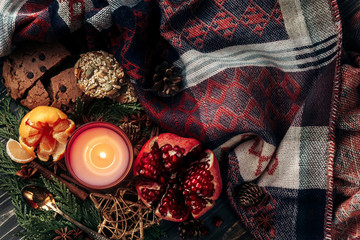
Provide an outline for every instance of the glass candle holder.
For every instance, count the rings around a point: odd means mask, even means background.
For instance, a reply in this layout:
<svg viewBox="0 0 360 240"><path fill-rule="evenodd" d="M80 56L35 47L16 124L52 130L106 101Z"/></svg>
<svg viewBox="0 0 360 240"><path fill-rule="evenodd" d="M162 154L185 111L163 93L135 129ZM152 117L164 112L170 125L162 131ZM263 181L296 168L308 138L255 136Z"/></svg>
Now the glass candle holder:
<svg viewBox="0 0 360 240"><path fill-rule="evenodd" d="M66 165L71 175L80 183L88 188L100 190L109 189L118 185L128 174L131 169L133 161L133 150L132 145L129 139L123 131L115 125L105 122L91 122L81 126L73 133L68 142L66 147L65 158Z"/></svg>

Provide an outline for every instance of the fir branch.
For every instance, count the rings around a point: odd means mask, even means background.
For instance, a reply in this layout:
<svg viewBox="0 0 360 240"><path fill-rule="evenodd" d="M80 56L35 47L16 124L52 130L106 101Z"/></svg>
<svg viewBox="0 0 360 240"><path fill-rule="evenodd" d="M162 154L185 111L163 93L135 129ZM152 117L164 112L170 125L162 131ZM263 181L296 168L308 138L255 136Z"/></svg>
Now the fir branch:
<svg viewBox="0 0 360 240"><path fill-rule="evenodd" d="M77 200L75 196L68 190L64 184L60 182L57 178L53 177L53 181L50 181L41 176L41 178L46 188L53 194L56 201L62 211L67 214L74 219L78 221L82 220L81 219L81 214L79 214L79 211L80 207L76 200Z"/></svg>
<svg viewBox="0 0 360 240"><path fill-rule="evenodd" d="M123 117L130 114L134 114L142 110L141 104L137 103L126 103L124 104L116 102L111 99L95 99L90 103L86 104L79 99L77 99L76 103L75 112L69 117L77 123L81 123L83 120L83 116L90 120L95 120L101 118L104 122L116 123Z"/></svg>
<svg viewBox="0 0 360 240"><path fill-rule="evenodd" d="M82 202L82 205L80 210L83 217L83 221L85 225L93 229L97 229L97 227L99 224L101 220L101 217L98 211L95 207L93 203L93 202L88 199L87 200Z"/></svg>
<svg viewBox="0 0 360 240"><path fill-rule="evenodd" d="M17 139L18 137L18 129L20 124L23 117L28 111L25 107L16 105L16 103L8 96L3 96L3 94L0 94L0 100L1 98L0 105L0 139L4 139L6 140L10 138Z"/></svg>
<svg viewBox="0 0 360 240"><path fill-rule="evenodd" d="M17 218L19 225L26 231L16 234L23 237L28 240L45 240L52 239L55 235L54 229L62 228L60 227L67 223L63 220L58 220L54 218L54 214L51 212L44 212L32 209L25 204L23 200L20 196L13 196L12 201L15 210L15 214Z"/></svg>
<svg viewBox="0 0 360 240"><path fill-rule="evenodd" d="M0 143L0 174L8 175L11 176L15 176L16 171L18 171L21 167L21 165L11 160L8 156L6 152L6 150L5 143ZM6 178L2 177L1 179L0 177L0 183L5 182L6 184Z"/></svg>
<svg viewBox="0 0 360 240"><path fill-rule="evenodd" d="M81 201L77 198L68 190L64 184L60 182L57 178L53 177L53 181L50 181L41 176L42 181L45 186L50 192L54 194L54 197L58 204L60 209L66 214L72 218L80 222L84 222L89 227L95 229L100 221L100 216L92 202L86 201Z"/></svg>
<svg viewBox="0 0 360 240"><path fill-rule="evenodd" d="M79 123L82 122L82 117L85 110L85 105L83 101L78 97L76 99L75 108L74 112L70 115L70 117L75 123Z"/></svg>

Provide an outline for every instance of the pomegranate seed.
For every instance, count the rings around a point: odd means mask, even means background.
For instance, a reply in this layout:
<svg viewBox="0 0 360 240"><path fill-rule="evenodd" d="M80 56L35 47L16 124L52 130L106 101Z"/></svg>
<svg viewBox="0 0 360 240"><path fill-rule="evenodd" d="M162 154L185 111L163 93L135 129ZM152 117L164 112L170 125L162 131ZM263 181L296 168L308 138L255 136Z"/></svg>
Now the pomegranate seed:
<svg viewBox="0 0 360 240"><path fill-rule="evenodd" d="M174 156L171 156L171 162L176 163L179 161L179 157L176 156L176 155L172 155Z"/></svg>
<svg viewBox="0 0 360 240"><path fill-rule="evenodd" d="M209 194L210 193L206 190L201 190L201 195L204 196L208 196ZM200 195L200 194L199 193L199 195Z"/></svg>
<svg viewBox="0 0 360 240"><path fill-rule="evenodd" d="M153 161L154 157L153 156L153 151L152 151L147 155L147 159L148 157L150 161Z"/></svg>
<svg viewBox="0 0 360 240"><path fill-rule="evenodd" d="M155 152L153 156L153 158L155 161L159 161L161 158L161 153L159 152Z"/></svg>
<svg viewBox="0 0 360 240"><path fill-rule="evenodd" d="M143 157L141 160L141 162L145 164L145 163L149 163L150 162L150 158L148 157Z"/></svg>
<svg viewBox="0 0 360 240"><path fill-rule="evenodd" d="M165 163L165 165L164 165L166 169L170 169L171 167L171 163L167 162L169 163Z"/></svg>
<svg viewBox="0 0 360 240"><path fill-rule="evenodd" d="M164 180L166 179L162 176L159 177L159 182L162 184L164 184L166 180Z"/></svg>
<svg viewBox="0 0 360 240"><path fill-rule="evenodd" d="M163 161L168 162L170 159L170 154L167 152L162 154Z"/></svg>
<svg viewBox="0 0 360 240"><path fill-rule="evenodd" d="M170 144L166 144L162 146L161 149L161 150L163 153L167 153L169 151L173 149L171 145Z"/></svg>

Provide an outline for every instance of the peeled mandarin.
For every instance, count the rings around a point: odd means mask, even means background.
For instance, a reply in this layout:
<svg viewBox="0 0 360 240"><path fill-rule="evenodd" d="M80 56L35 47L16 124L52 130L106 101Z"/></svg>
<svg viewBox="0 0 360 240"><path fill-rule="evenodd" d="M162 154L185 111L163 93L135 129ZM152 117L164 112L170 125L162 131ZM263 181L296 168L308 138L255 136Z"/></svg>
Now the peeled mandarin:
<svg viewBox="0 0 360 240"><path fill-rule="evenodd" d="M21 146L30 154L34 154L35 150L39 159L43 161L48 161L51 155L54 161L60 160L64 156L65 146L68 139L75 130L75 123L70 119L68 119L67 115L60 110L56 108L48 106L39 106L27 113L22 120L19 129L19 141Z"/></svg>

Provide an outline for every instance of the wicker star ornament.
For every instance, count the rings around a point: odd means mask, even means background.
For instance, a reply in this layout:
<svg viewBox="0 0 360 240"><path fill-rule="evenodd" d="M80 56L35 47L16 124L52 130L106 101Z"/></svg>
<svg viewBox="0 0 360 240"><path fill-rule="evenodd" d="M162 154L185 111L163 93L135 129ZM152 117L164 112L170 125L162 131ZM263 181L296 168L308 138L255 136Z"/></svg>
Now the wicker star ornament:
<svg viewBox="0 0 360 240"><path fill-rule="evenodd" d="M160 220L154 215L153 209L149 208L144 205L133 187L118 188L115 194L109 194L91 193L90 198L101 215L102 221L98 227L98 232L112 239L144 239L144 229L145 229L155 224L159 224Z"/></svg>

